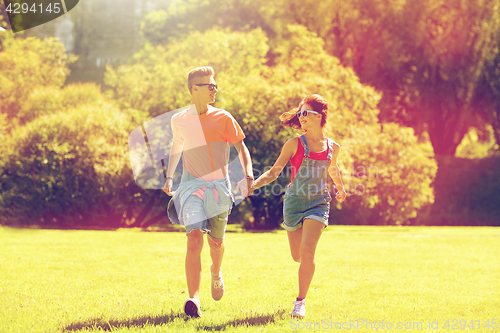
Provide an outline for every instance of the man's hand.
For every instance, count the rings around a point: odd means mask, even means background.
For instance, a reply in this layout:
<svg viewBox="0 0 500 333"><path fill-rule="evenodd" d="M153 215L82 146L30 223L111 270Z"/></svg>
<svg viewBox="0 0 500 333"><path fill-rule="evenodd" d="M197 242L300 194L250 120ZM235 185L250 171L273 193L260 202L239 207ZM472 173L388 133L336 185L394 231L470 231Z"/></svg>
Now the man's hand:
<svg viewBox="0 0 500 333"><path fill-rule="evenodd" d="M167 195L172 196L174 195L175 191L173 193L171 190L173 185L173 181L172 178L167 178L165 182L165 188L164 186L163 190Z"/></svg>
<svg viewBox="0 0 500 333"><path fill-rule="evenodd" d="M240 191L242 196L245 197L249 196L253 194L253 186L254 180L250 178L244 178L237 183L236 192L239 190Z"/></svg>

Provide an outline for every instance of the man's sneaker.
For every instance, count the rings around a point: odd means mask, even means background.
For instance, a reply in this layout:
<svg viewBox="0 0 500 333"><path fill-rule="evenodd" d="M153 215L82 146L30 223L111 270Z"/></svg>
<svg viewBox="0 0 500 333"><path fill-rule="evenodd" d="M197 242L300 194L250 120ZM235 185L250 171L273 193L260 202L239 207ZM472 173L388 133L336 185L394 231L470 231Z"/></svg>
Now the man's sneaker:
<svg viewBox="0 0 500 333"><path fill-rule="evenodd" d="M211 291L213 299L216 301L220 300L223 296L224 292L224 284L223 280L222 275L219 271L219 275L214 275L212 272L212 266L210 267L211 277Z"/></svg>
<svg viewBox="0 0 500 333"><path fill-rule="evenodd" d="M200 303L198 299L196 298L189 298L186 302L184 308L185 314L189 316L194 318L198 318L202 316L200 308Z"/></svg>
<svg viewBox="0 0 500 333"><path fill-rule="evenodd" d="M304 299L300 301L294 301L294 308L291 314L291 317L296 318L304 318L305 316L305 299Z"/></svg>

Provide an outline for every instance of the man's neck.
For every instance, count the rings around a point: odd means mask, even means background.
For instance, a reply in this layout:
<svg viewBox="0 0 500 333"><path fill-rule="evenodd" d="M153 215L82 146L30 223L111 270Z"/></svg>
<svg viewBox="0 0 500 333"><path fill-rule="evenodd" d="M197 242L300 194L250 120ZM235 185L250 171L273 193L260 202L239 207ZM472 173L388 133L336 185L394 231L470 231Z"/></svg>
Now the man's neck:
<svg viewBox="0 0 500 333"><path fill-rule="evenodd" d="M209 104L198 104L194 102L191 103L195 105L195 108L198 115L201 115L205 113L209 110Z"/></svg>

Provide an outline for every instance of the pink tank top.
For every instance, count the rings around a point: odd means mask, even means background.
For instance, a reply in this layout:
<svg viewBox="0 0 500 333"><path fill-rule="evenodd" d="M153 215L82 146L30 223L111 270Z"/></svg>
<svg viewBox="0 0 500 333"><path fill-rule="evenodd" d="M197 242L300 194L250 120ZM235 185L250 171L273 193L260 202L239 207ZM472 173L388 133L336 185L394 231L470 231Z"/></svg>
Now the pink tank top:
<svg viewBox="0 0 500 333"><path fill-rule="evenodd" d="M303 146L302 141L299 137L298 139L298 145L297 149L295 153L290 160L291 166L291 179L290 183L292 183L296 174L300 167L303 159L304 157L304 153L305 151ZM328 156L328 147L323 151L318 153L310 151L309 156L310 159L317 160L327 160Z"/></svg>

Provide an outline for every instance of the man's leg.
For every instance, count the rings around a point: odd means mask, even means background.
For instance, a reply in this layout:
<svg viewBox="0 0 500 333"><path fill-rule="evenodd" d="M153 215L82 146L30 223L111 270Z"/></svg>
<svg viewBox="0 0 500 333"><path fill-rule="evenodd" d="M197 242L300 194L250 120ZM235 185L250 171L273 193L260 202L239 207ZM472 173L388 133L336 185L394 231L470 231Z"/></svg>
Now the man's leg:
<svg viewBox="0 0 500 333"><path fill-rule="evenodd" d="M212 265L211 269L213 275L217 275L220 271L222 263L222 261L225 249L224 239L216 239L209 235L208 234L207 238L210 249L210 253L212 261Z"/></svg>
<svg viewBox="0 0 500 333"><path fill-rule="evenodd" d="M213 299L217 301L223 297L224 291L224 284L221 272L220 273L225 248L224 239L228 216L227 212L208 219L208 228L210 231L207 236L210 249L210 253L212 261L211 272L211 290Z"/></svg>
<svg viewBox="0 0 500 333"><path fill-rule="evenodd" d="M186 278L188 287L189 297L199 299L199 294L201 283L201 253L203 246L203 232L199 229L194 229L187 234L187 249L185 263Z"/></svg>

